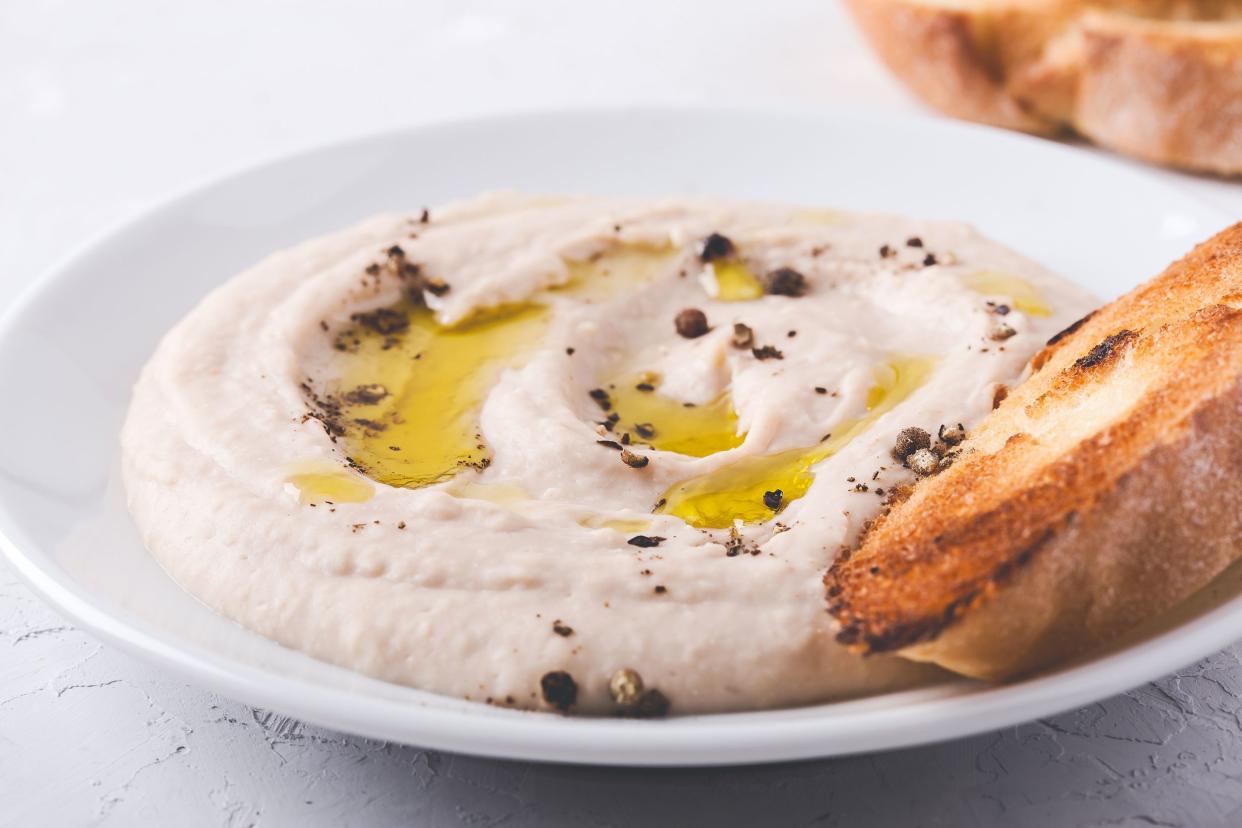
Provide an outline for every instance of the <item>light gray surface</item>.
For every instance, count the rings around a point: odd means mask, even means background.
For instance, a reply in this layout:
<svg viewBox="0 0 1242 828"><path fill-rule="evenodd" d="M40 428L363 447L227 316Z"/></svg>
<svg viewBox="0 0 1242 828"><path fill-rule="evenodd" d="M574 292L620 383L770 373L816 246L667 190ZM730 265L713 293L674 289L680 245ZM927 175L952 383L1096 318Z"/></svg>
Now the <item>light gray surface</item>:
<svg viewBox="0 0 1242 828"><path fill-rule="evenodd" d="M1150 686L1065 716L951 744L871 756L761 768L661 771L568 768L462 758L340 736L223 700L129 660L62 622L0 565L0 825L155 824L254 825L660 825L1242 825L1242 649L1234 648ZM279 151L388 126L503 109L615 102L848 104L897 111L915 108L865 52L835 6L824 0L770 0L733 13L720 3L635 1L623 7L556 0L523 3L219 2L195 8L144 0L74 5L15 0L0 4L0 306L65 248L135 209L212 173ZM1235 213L1242 214L1242 193L1236 185L1157 172Z"/></svg>
<svg viewBox="0 0 1242 828"><path fill-rule="evenodd" d="M1232 649L1157 683L1071 714L959 742L869 756L776 766L711 770L631 770L566 767L460 757L344 736L212 696L132 661L66 626L6 573L0 576L0 650L6 657L0 676L0 778L5 801L0 820L5 825L100 823L110 825L167 824L171 819L211 825L409 825L518 826L731 825L800 826L926 825L1031 828L1062 825L1223 826L1242 824L1242 771L1238 711L1242 674L1238 650Z"/></svg>

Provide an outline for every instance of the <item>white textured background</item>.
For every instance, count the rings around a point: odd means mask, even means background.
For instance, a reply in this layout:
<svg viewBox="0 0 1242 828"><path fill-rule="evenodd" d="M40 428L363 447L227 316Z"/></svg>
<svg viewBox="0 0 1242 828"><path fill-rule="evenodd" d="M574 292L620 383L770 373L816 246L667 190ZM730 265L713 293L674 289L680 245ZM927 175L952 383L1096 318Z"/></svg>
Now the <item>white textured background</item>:
<svg viewBox="0 0 1242 828"><path fill-rule="evenodd" d="M1242 648L1234 648L1147 687L1064 716L950 744L870 756L791 765L725 770L644 771L557 767L466 758L341 736L213 696L122 656L61 621L0 565L0 825L388 825L540 826L679 825L1207 826L1242 826ZM872 61L832 0L737 3L634 0L612 4L547 0L519 2L211 2L0 0L0 307L66 248L136 210L207 176L272 154L366 131L468 114L540 107L636 102L843 104L897 111L917 108ZM1242 186L1160 172L1232 213L1242 216Z"/></svg>

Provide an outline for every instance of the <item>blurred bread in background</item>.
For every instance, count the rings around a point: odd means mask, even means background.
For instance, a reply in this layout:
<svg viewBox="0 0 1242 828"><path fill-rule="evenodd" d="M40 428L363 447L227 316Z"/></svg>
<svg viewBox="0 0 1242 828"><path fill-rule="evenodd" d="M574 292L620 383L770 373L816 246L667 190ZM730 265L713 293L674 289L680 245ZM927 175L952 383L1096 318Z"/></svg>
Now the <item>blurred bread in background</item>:
<svg viewBox="0 0 1242 828"><path fill-rule="evenodd" d="M1155 163L1220 174L1242 174L1242 0L845 0L870 45L897 76L927 103L955 117L1045 135L1075 132L1103 146Z"/></svg>

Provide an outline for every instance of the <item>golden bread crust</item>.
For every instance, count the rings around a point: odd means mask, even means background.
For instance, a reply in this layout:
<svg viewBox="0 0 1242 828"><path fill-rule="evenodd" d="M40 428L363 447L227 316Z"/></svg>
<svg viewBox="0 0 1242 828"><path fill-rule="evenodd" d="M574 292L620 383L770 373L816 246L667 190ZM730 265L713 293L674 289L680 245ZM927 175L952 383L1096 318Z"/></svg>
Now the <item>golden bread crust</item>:
<svg viewBox="0 0 1242 828"><path fill-rule="evenodd" d="M1036 670L1094 648L1186 598L1242 554L1242 227L1241 223L1213 238L1150 282L1105 307L1053 342L1032 361L1034 371L963 444L963 455L950 469L918 483L909 497L871 525L855 550L837 560L825 577L830 611L842 625L840 640L864 652L894 651L981 678L1004 678Z"/></svg>
<svg viewBox="0 0 1242 828"><path fill-rule="evenodd" d="M917 94L934 107L954 117L1039 134L1050 134L1057 131L1058 126L1031 114L1005 90L1003 69L990 58L982 43L974 16L967 12L896 0L845 0L857 23L883 62Z"/></svg>
<svg viewBox="0 0 1242 828"><path fill-rule="evenodd" d="M1223 174L1242 172L1242 24L1161 26L1118 16L1097 14L1084 19L1082 68L1073 120L1079 132L1101 145L1150 161Z"/></svg>
<svg viewBox="0 0 1242 828"><path fill-rule="evenodd" d="M1222 174L1242 174L1242 8L1220 0L996 0L966 4L939 0L846 0L864 35L889 68L925 101L949 115L1044 135L1071 129L1101 145L1154 162Z"/></svg>

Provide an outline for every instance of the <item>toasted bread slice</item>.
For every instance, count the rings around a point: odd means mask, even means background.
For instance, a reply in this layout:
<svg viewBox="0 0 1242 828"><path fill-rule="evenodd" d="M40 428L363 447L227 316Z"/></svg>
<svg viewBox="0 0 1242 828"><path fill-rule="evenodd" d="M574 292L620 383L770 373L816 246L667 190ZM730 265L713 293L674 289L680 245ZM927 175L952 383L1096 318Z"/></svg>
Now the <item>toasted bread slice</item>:
<svg viewBox="0 0 1242 828"><path fill-rule="evenodd" d="M919 96L939 110L955 117L1040 134L1053 134L1061 128L1059 121L1045 118L1020 103L1006 88L1006 79L1023 66L1040 58L1045 43L1063 28L1061 16L1053 13L1052 3L1035 2L957 3L945 0L846 0L847 5L873 49L890 69ZM1065 21L1070 19L1074 3L1063 0Z"/></svg>
<svg viewBox="0 0 1242 828"><path fill-rule="evenodd" d="M1242 173L1242 4L1230 0L846 0L868 41L894 73L930 104L953 116L1039 134L1073 130L1101 145L1158 163L1225 174Z"/></svg>
<svg viewBox="0 0 1242 828"><path fill-rule="evenodd" d="M972 676L996 680L1037 670L1095 647L1187 598L1242 554L1242 222L1203 244L1158 277L1058 334L1032 361L1032 372L970 436L953 466L916 484L908 497L870 525L856 549L839 557L825 577L830 611L841 624L840 641L864 652L893 651Z"/></svg>

